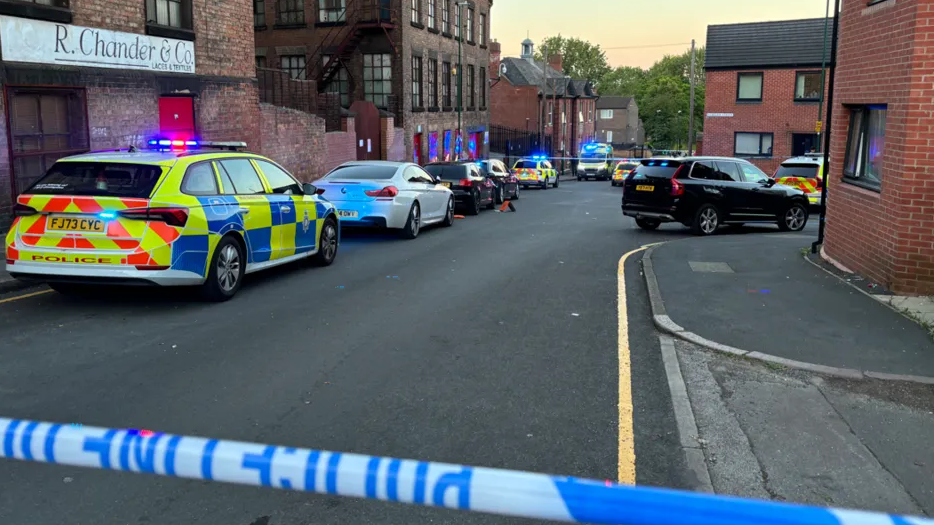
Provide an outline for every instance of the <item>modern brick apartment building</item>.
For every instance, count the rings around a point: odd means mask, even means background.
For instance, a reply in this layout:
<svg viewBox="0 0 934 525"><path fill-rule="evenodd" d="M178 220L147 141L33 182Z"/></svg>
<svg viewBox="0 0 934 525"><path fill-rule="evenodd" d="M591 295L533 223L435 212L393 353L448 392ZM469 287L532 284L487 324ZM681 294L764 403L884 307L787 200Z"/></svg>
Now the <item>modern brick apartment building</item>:
<svg viewBox="0 0 934 525"><path fill-rule="evenodd" d="M498 126L550 136L554 156L560 157L577 156L580 144L595 139L595 106L597 95L590 80L572 79L564 74L561 55L551 55L547 65L534 60L534 43L528 39L522 43L522 52L519 58L502 58L499 43L494 43L490 68L495 73L491 91L492 107L492 123Z"/></svg>
<svg viewBox="0 0 934 525"><path fill-rule="evenodd" d="M369 127L379 120L379 113L392 113L395 125L404 128L405 158L422 163L455 157L462 149L462 157L477 158L485 156L489 118L489 36L491 0L264 0L253 0L257 67L288 70L293 78L315 80L320 91L340 93L342 106L355 113L358 136L367 136ZM461 82L462 104L458 105L458 86ZM379 147L373 153L365 158L379 158ZM393 130L383 130L382 137Z"/></svg>
<svg viewBox="0 0 934 525"><path fill-rule="evenodd" d="M90 150L143 145L147 139L159 134L197 136L205 140L249 141L259 135L258 103L254 77L253 42L249 19L250 5L245 1L217 3L186 0L141 0L133 2L109 0L50 0L46 1L0 0L0 41L3 47L1 83L4 95L0 109L2 141L7 146L0 149L0 231L8 222L12 198L41 176L52 162L64 156Z"/></svg>
<svg viewBox="0 0 934 525"><path fill-rule="evenodd" d="M932 85L934 58L930 44L934 39L934 0L849 0L843 3L840 17L831 134L829 185L824 254L851 270L859 272L899 293L933 295L934 291L934 131L934 91Z"/></svg>
<svg viewBox="0 0 934 525"><path fill-rule="evenodd" d="M745 157L771 174L783 160L818 148L817 122L825 120L818 113L821 96L821 67L825 46L829 63L831 31L824 40L825 19L812 19L708 26L705 61L706 83L704 134L704 154Z"/></svg>
<svg viewBox="0 0 934 525"><path fill-rule="evenodd" d="M599 142L612 144L615 151L628 151L644 145L644 129L639 114L638 106L634 98L617 96L599 97L596 103L596 140Z"/></svg>

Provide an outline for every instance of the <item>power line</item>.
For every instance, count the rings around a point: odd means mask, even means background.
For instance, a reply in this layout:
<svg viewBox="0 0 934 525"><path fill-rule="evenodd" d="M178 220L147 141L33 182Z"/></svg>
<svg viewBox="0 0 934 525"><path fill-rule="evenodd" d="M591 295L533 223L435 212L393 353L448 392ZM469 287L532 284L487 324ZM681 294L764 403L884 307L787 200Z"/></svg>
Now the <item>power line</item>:
<svg viewBox="0 0 934 525"><path fill-rule="evenodd" d="M651 45L631 46L613 47L601 48L604 50L635 49L650 48L662 47L683 46L692 44L690 42L683 43L679 43L663 44Z"/></svg>

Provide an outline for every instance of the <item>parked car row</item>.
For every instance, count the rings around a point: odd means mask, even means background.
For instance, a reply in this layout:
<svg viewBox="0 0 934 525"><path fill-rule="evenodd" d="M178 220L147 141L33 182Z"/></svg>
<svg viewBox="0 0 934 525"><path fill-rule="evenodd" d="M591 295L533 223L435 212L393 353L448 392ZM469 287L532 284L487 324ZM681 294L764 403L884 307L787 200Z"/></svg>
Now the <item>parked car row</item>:
<svg viewBox="0 0 934 525"><path fill-rule="evenodd" d="M434 163L423 167L412 163L376 161L350 162L338 166L314 184L302 183L269 158L244 151L245 143L214 143L158 138L149 141L150 150L128 148L59 158L39 180L16 198L13 224L5 239L6 271L15 278L47 283L60 293L92 293L101 285L199 286L203 297L219 302L235 296L246 274L303 259L320 266L331 265L336 258L342 228L358 226L393 229L409 240L417 237L424 226L453 226L457 207L472 216L507 199L518 199L520 186L557 184L557 174L547 166L527 174L522 168L509 171L501 161ZM539 167L543 160L528 159Z"/></svg>
<svg viewBox="0 0 934 525"><path fill-rule="evenodd" d="M625 216L633 217L640 228L654 231L662 222L678 222L690 227L696 235L711 235L722 224L739 225L746 223L776 223L782 231L801 231L807 223L809 211L809 200L807 195L799 189L778 183L750 162L742 159L723 157L686 157L682 158L653 158L643 160L627 174L623 184L622 211Z"/></svg>

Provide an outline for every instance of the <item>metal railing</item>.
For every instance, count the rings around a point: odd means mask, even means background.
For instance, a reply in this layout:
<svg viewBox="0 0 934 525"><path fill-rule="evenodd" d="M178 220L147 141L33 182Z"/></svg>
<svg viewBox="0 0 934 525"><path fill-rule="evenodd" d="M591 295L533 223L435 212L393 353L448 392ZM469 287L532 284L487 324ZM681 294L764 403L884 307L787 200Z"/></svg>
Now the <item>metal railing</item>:
<svg viewBox="0 0 934 525"><path fill-rule="evenodd" d="M528 131L495 125L490 125L490 152L502 154L507 160L537 154L550 156L554 153L553 142L553 137L549 135L542 136L535 132Z"/></svg>
<svg viewBox="0 0 934 525"><path fill-rule="evenodd" d="M287 71L282 70L256 67L256 71L258 82L260 101L274 105L298 110L309 113L316 114L318 109L318 95L315 82L310 80L293 79Z"/></svg>

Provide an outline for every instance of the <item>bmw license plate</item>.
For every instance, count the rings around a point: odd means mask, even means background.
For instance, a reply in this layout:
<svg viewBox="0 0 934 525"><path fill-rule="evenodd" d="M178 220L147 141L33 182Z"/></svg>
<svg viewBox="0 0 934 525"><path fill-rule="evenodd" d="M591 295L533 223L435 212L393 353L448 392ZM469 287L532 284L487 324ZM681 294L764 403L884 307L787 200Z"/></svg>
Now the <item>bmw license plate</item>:
<svg viewBox="0 0 934 525"><path fill-rule="evenodd" d="M338 213L340 217L345 218L357 218L358 216L358 212L356 211L344 210L339 210Z"/></svg>
<svg viewBox="0 0 934 525"><path fill-rule="evenodd" d="M73 217L51 216L49 220L47 228L48 230L76 232L103 233L105 230L105 223L102 219L86 217Z"/></svg>

